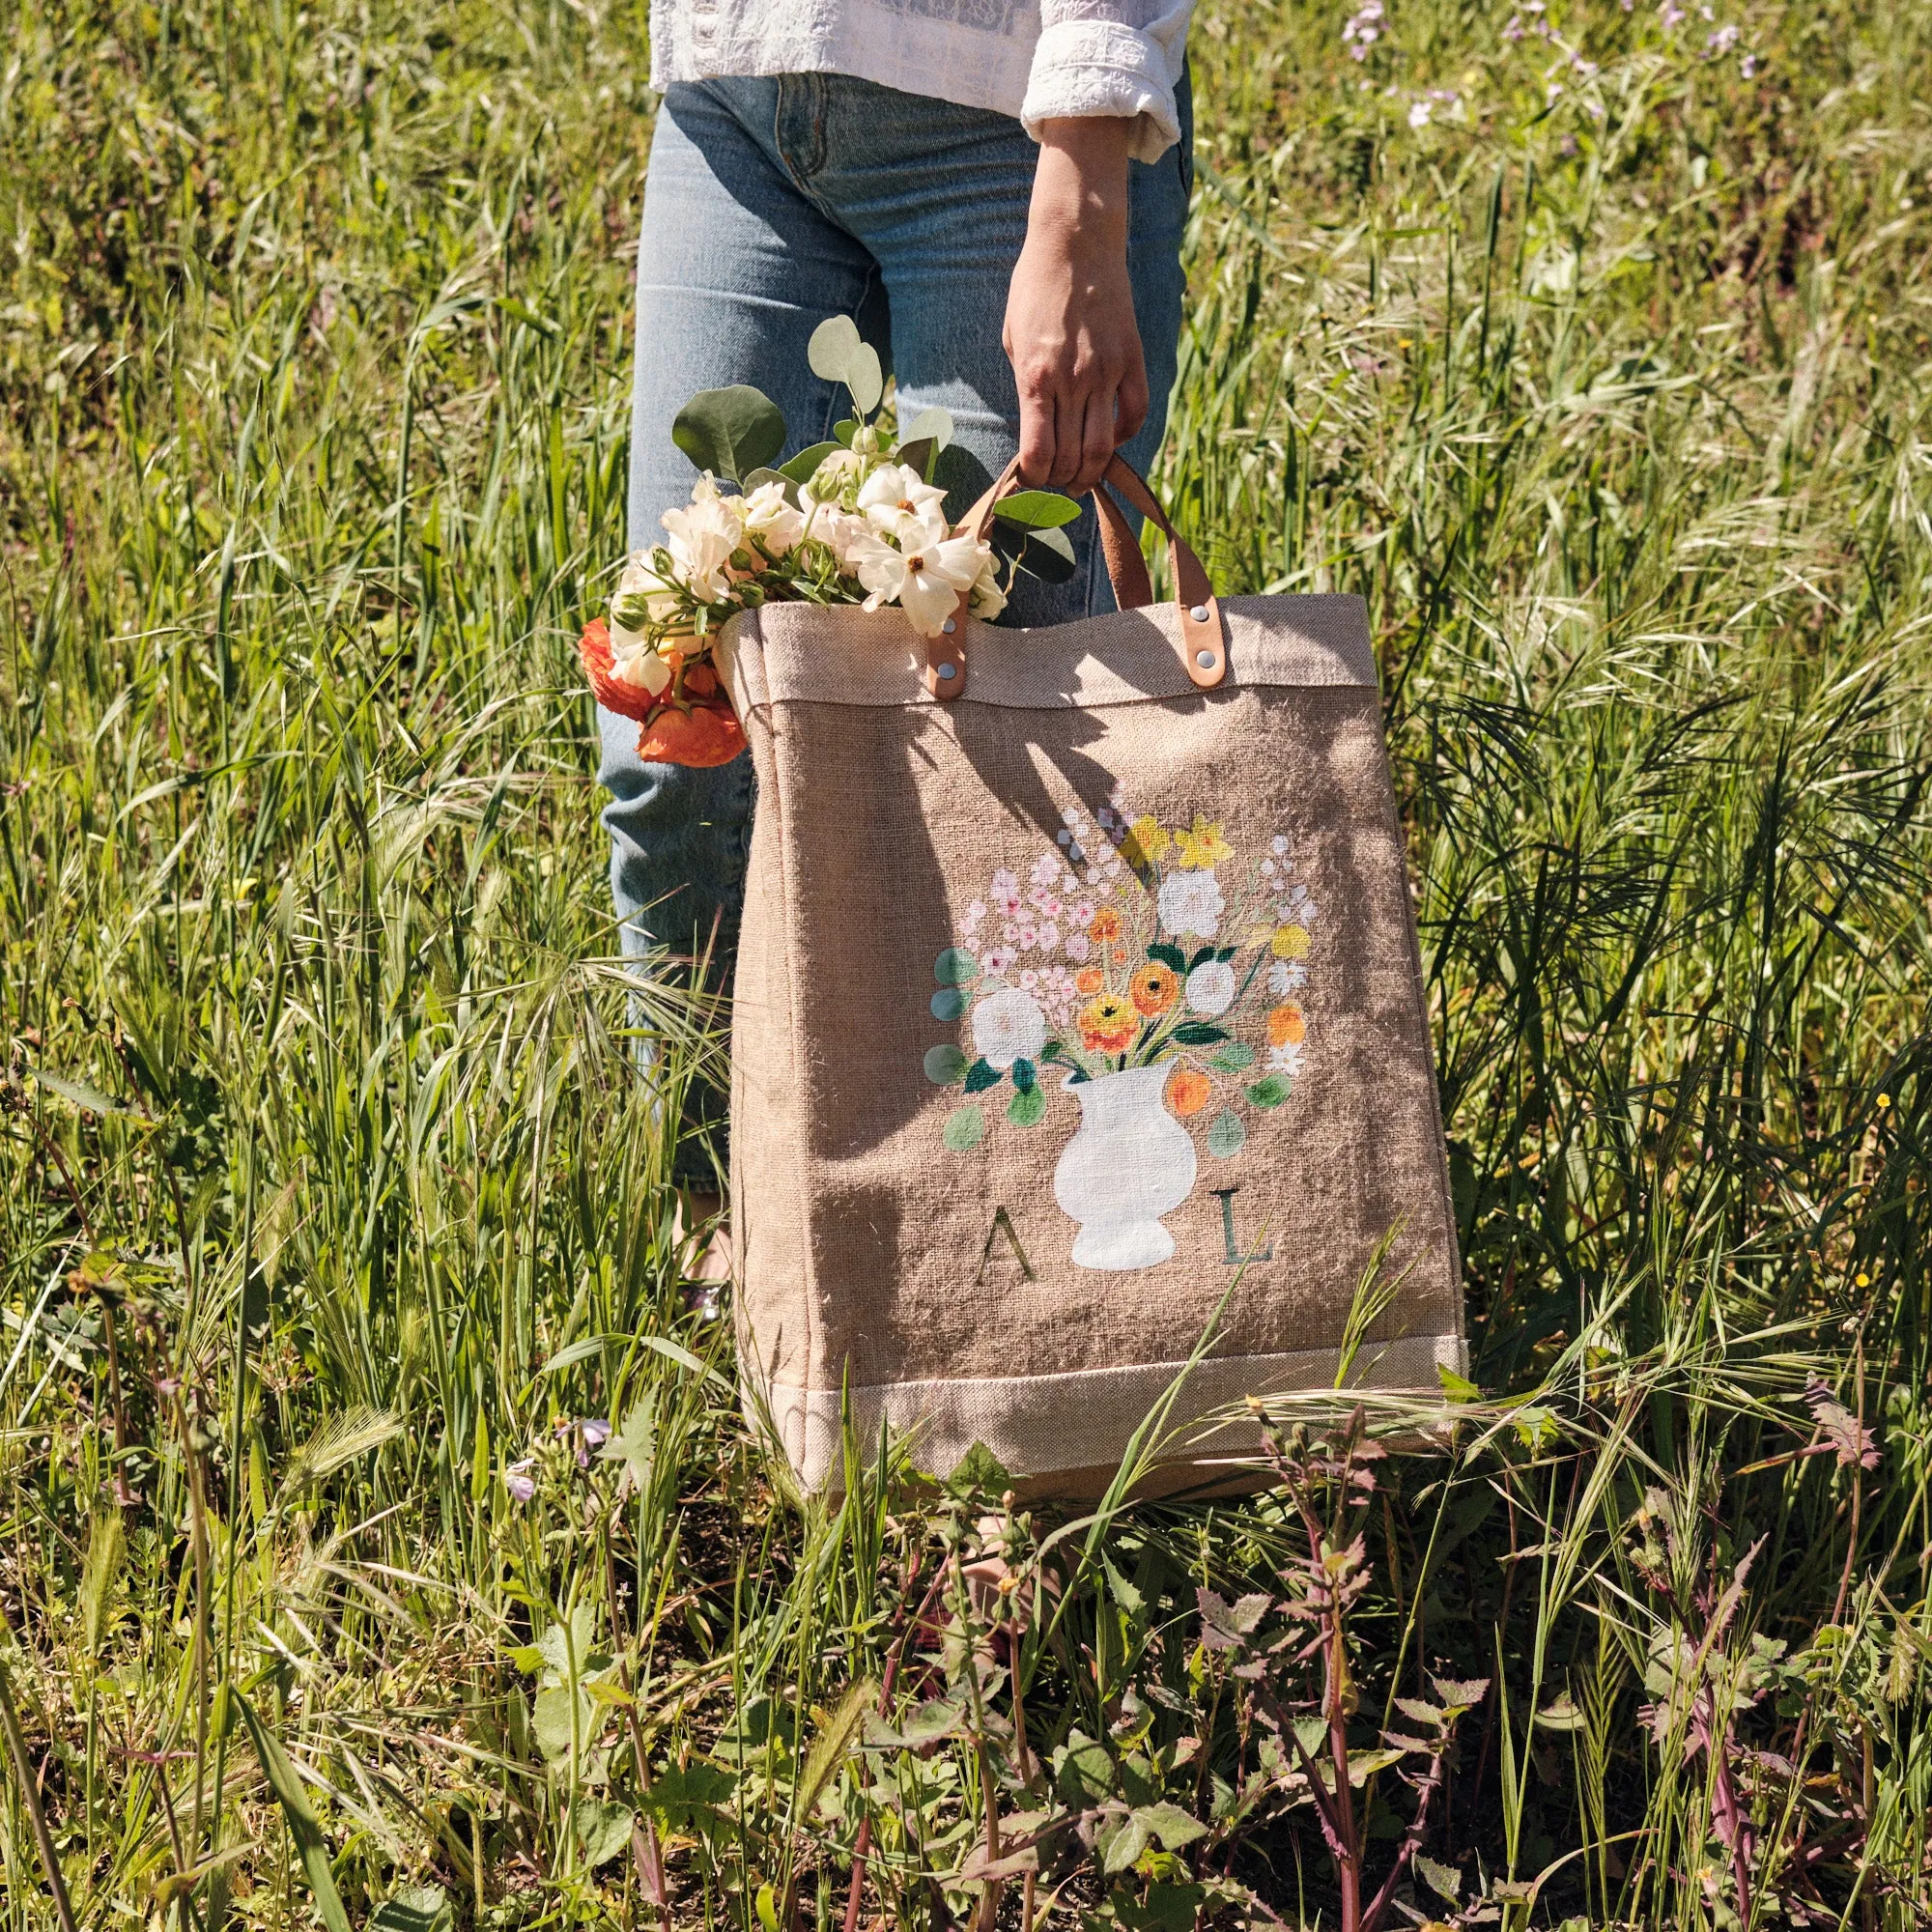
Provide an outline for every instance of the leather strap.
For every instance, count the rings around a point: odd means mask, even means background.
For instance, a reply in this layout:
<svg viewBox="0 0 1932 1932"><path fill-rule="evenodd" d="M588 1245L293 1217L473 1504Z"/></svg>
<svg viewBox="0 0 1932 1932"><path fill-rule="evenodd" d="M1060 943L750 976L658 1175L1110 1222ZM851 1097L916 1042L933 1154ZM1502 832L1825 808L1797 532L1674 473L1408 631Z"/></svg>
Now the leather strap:
<svg viewBox="0 0 1932 1932"><path fill-rule="evenodd" d="M1179 598L1179 655L1193 685L1208 690L1222 684L1226 674L1225 634L1216 597L1199 558L1179 533L1142 478L1116 453L1094 493L1103 556L1120 610L1148 609L1153 601L1151 580L1138 543L1110 488L1164 533L1167 539L1169 573ZM942 701L956 698L965 689L966 669L962 639L967 599L961 597L943 633L928 641L926 685ZM955 530L983 542L997 504L1018 481L1017 456L961 520Z"/></svg>

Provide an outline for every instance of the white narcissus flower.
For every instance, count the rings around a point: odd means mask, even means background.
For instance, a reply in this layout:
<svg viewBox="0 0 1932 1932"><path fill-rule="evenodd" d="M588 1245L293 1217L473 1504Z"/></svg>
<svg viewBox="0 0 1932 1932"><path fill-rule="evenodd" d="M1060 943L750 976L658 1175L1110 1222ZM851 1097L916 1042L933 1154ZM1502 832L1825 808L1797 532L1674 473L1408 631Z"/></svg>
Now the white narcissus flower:
<svg viewBox="0 0 1932 1932"><path fill-rule="evenodd" d="M1171 932L1214 939L1225 904L1223 893L1212 870L1178 871L1161 880L1157 895L1157 909L1162 924Z"/></svg>
<svg viewBox="0 0 1932 1932"><path fill-rule="evenodd" d="M1235 998L1236 987L1235 968L1229 962L1209 959L1193 968L1186 977L1185 999L1189 1010L1209 1017L1216 1017L1225 1012Z"/></svg>
<svg viewBox="0 0 1932 1932"><path fill-rule="evenodd" d="M660 519L670 539L668 545L677 578L700 600L712 604L724 599L732 583L728 561L744 541L744 526L730 501L721 497L714 479L708 473L695 486L689 506L666 511Z"/></svg>
<svg viewBox="0 0 1932 1932"><path fill-rule="evenodd" d="M1037 1062L1046 1040L1046 1023L1042 1010L1031 993L1020 987L1004 987L980 999L972 1009L973 1043L979 1054L998 1072L1007 1072L1019 1058Z"/></svg>
<svg viewBox="0 0 1932 1932"><path fill-rule="evenodd" d="M866 480L858 493L857 507L880 533L896 541L903 550L945 540L948 533L943 508L944 491L925 482L910 465L882 464Z"/></svg>
<svg viewBox="0 0 1932 1932"><path fill-rule="evenodd" d="M805 527L804 515L786 500L782 483L768 482L755 488L744 501L742 517L745 531L774 559L784 557L800 539Z"/></svg>
<svg viewBox="0 0 1932 1932"><path fill-rule="evenodd" d="M875 537L868 545L855 548L852 558L860 583L869 592L865 608L872 610L896 601L921 636L936 637L979 574L977 547L970 536L928 542L903 552Z"/></svg>

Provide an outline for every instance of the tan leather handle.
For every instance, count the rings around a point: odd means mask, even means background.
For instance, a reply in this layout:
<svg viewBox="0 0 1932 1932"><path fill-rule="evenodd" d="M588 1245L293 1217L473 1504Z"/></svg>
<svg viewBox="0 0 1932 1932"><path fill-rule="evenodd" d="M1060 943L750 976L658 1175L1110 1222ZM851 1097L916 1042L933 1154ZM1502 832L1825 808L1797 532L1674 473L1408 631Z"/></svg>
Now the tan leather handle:
<svg viewBox="0 0 1932 1932"><path fill-rule="evenodd" d="M1179 598L1179 657L1192 683L1203 690L1219 686L1226 674L1225 636L1217 601L1203 565L1177 530L1143 479L1116 453L1093 493L1103 554L1118 606L1123 611L1147 608L1153 602L1151 580L1137 541L1108 485L1166 535L1169 569ZM962 623L967 601L962 597L941 634L928 641L927 689L943 700L954 699L964 691L966 674ZM1019 476L1016 456L955 527L984 542L997 503L1014 489Z"/></svg>

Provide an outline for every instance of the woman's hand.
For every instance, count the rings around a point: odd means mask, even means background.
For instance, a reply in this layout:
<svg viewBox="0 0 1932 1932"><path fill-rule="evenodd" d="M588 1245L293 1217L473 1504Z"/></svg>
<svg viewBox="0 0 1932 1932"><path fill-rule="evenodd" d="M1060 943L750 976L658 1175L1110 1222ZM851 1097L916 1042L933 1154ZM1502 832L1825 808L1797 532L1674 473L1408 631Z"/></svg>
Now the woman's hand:
<svg viewBox="0 0 1932 1932"><path fill-rule="evenodd" d="M1130 120L1081 116L1045 122L1023 247L1011 279L1003 340L1016 376L1021 412L1019 458L1022 481L1084 494L1097 482L1115 449L1137 434L1149 411L1148 385L1127 270L1127 148Z"/></svg>

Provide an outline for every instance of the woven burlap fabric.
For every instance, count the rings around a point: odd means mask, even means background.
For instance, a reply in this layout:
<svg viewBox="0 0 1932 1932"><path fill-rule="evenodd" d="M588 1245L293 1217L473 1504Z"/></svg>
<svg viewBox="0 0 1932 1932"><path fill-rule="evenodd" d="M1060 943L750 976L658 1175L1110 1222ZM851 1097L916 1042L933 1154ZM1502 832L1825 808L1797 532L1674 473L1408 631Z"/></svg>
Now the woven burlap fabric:
<svg viewBox="0 0 1932 1932"><path fill-rule="evenodd" d="M1383 1272L1401 1285L1351 1366L1351 1382L1435 1392L1437 1365L1463 1365L1457 1260L1405 858L1383 748L1374 665L1358 599L1307 597L1228 600L1229 677L1217 691L1195 691L1175 651L1176 612L1158 608L1028 633L967 624L967 693L943 705L925 692L923 655L900 615L777 606L733 620L720 652L760 780L733 1009L733 1198L742 1362L808 1487L838 1476L842 1405L867 1435L883 1419L913 1435L916 1461L942 1472L981 1440L1018 1476L1097 1467L1116 1458L1234 1285L1210 1358L1190 1380L1179 1414L1204 1414L1251 1394L1331 1385L1350 1307L1378 1244L1394 1236ZM1129 1078L1137 1051L1160 1071Z"/></svg>

